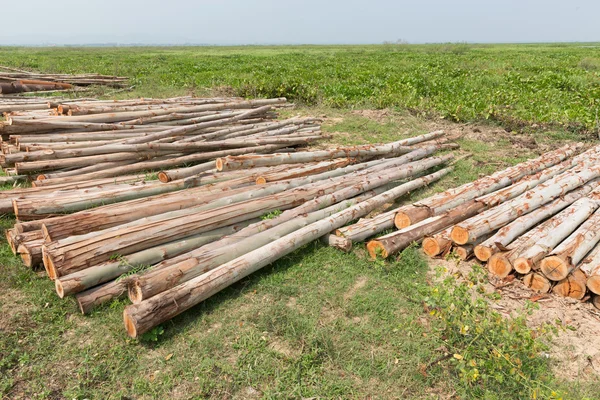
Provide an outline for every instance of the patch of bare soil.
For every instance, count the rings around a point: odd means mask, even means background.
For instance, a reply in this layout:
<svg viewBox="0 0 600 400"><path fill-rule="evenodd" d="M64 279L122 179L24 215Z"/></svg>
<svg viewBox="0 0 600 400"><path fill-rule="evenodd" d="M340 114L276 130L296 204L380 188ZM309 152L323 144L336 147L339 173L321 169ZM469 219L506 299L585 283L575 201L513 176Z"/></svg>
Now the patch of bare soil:
<svg viewBox="0 0 600 400"><path fill-rule="evenodd" d="M568 380L588 380L597 379L600 374L600 312L589 302L581 302L576 300L555 295L551 293L541 295L526 288L519 279L509 279L501 280L494 276L490 276L485 288L488 293L496 292L502 297L498 300L490 301L490 306L498 312L508 318L522 314L528 301L535 301L539 306L528 318L528 327L535 328L548 324L556 326L559 334L553 338L549 344L549 350L546 356L550 358L554 369L561 378ZM462 262L438 259L429 261L431 266L442 266L446 268L449 274L457 274L465 278L469 273L474 261Z"/></svg>
<svg viewBox="0 0 600 400"><path fill-rule="evenodd" d="M393 117L393 113L389 110L385 109L381 110L374 110L367 109L363 110L356 110L352 111L352 114L361 116L361 117L370 119L376 122L383 124L389 122Z"/></svg>
<svg viewBox="0 0 600 400"><path fill-rule="evenodd" d="M424 121L424 123L429 131L444 130L451 140L461 139L478 140L492 147L496 145L506 148L506 141L510 143L512 148L517 150L521 149L531 150L541 153L551 150L550 145L538 142L533 136L526 134L522 134L508 131L498 126L470 123L457 123L441 119Z"/></svg>

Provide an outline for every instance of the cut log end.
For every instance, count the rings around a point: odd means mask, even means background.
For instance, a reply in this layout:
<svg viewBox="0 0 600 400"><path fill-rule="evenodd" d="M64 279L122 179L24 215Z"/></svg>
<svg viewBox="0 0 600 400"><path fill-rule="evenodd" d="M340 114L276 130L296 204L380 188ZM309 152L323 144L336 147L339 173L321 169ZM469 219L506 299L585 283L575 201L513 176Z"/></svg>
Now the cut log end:
<svg viewBox="0 0 600 400"><path fill-rule="evenodd" d="M64 298L65 294L63 286L61 281L59 280L61 279L56 279L55 282L55 289L60 299Z"/></svg>
<svg viewBox="0 0 600 400"><path fill-rule="evenodd" d="M571 276L570 276L558 282L553 288L553 292L564 297L568 297L580 300L585 297L586 291L585 283Z"/></svg>
<svg viewBox="0 0 600 400"><path fill-rule="evenodd" d="M472 255L473 254L472 250L472 246L471 248L463 246L455 246L453 250L454 253L460 260L465 261L469 259Z"/></svg>
<svg viewBox="0 0 600 400"><path fill-rule="evenodd" d="M519 258L518 258L514 261L513 266L516 271L521 274L527 274L531 271L533 267L533 263L530 259L521 257Z"/></svg>
<svg viewBox="0 0 600 400"><path fill-rule="evenodd" d="M378 258L387 258L388 254L385 248L382 243L376 240L372 240L367 243L367 249L372 260L376 260Z"/></svg>
<svg viewBox="0 0 600 400"><path fill-rule="evenodd" d="M510 273L512 271L513 267L509 260L505 256L505 254L495 254L489 258L487 265L489 272L498 277L503 278L507 277Z"/></svg>
<svg viewBox="0 0 600 400"><path fill-rule="evenodd" d="M46 179L46 176L43 174L38 175L36 176L36 180L41 181Z"/></svg>
<svg viewBox="0 0 600 400"><path fill-rule="evenodd" d="M491 246L477 245L474 249L474 253L477 259L481 261L482 262L486 262L491 258L493 254L493 250Z"/></svg>
<svg viewBox="0 0 600 400"><path fill-rule="evenodd" d="M51 280L55 280L57 277L57 272L53 261L51 256L50 256L46 250L45 246L42 246L42 258L44 267L48 276Z"/></svg>
<svg viewBox="0 0 600 400"><path fill-rule="evenodd" d="M433 216L433 215L429 208L425 207L411 207L407 210L396 213L394 219L394 223L397 229L402 229L417 223L426 219Z"/></svg>
<svg viewBox="0 0 600 400"><path fill-rule="evenodd" d="M441 252L441 247L438 243L437 239L432 237L428 237L423 239L423 241L422 246L424 253L430 257L434 257L438 256Z"/></svg>
<svg viewBox="0 0 600 400"><path fill-rule="evenodd" d="M569 272L569 267L567 262L564 258L557 256L550 256L543 259L540 266L541 272L548 278L554 281L559 281L566 278Z"/></svg>
<svg viewBox="0 0 600 400"><path fill-rule="evenodd" d="M469 242L469 234L468 230L459 226L456 226L452 229L451 234L451 238L456 244L461 245L465 244Z"/></svg>
<svg viewBox="0 0 600 400"><path fill-rule="evenodd" d="M158 178L160 182L167 183L171 181L171 178L169 177L167 173L161 171L158 175Z"/></svg>
<svg viewBox="0 0 600 400"><path fill-rule="evenodd" d="M142 292L139 282L140 281L134 280L128 284L127 293L130 300L133 304L137 304L143 301L144 300L143 291Z"/></svg>
<svg viewBox="0 0 600 400"><path fill-rule="evenodd" d="M600 275L595 275L588 278L587 282L587 286L590 291L595 294L600 295Z"/></svg>
<svg viewBox="0 0 600 400"><path fill-rule="evenodd" d="M136 325L134 320L129 313L127 307L123 312L123 318L125 327L128 335L132 338L136 338L138 337L138 333Z"/></svg>
<svg viewBox="0 0 600 400"><path fill-rule="evenodd" d="M540 274L536 273L530 273L524 277L523 281L524 285L534 291L542 293L546 293L550 291L551 285L550 281L546 278Z"/></svg>
<svg viewBox="0 0 600 400"><path fill-rule="evenodd" d="M17 246L14 240L14 235L15 237L14 231L11 229L9 229L5 231L5 236L8 243L14 255L18 254L17 253Z"/></svg>
<svg viewBox="0 0 600 400"><path fill-rule="evenodd" d="M216 161L216 167L217 171L222 171L224 167L224 162L222 158L217 158Z"/></svg>
<svg viewBox="0 0 600 400"><path fill-rule="evenodd" d="M256 182L255 180L256 185L263 185L267 183L267 182L266 178L262 177L260 177L256 178Z"/></svg>

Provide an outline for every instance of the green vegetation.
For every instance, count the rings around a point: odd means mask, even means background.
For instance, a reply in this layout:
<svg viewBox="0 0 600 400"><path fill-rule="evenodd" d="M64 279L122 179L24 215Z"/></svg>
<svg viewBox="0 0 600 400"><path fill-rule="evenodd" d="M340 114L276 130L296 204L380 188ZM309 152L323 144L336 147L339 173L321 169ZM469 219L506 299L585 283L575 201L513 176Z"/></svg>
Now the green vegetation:
<svg viewBox="0 0 600 400"><path fill-rule="evenodd" d="M312 398L463 398L468 399L595 398L600 387L594 379L566 383L552 374L551 361L541 357L555 329L546 326L530 329L525 324L526 315L506 320L485 302L495 295L484 293L482 272L476 269L467 279L432 277L428 263L414 247L387 262L370 263L363 245L357 245L349 255L315 242L245 279L145 335L140 341L127 339L121 322L126 300L115 301L85 317L80 315L73 299L58 299L52 283L44 275L25 269L3 241L0 247L0 395L10 399L83 399ZM541 147L554 147L597 129L600 71L594 66L600 50L572 45L475 46L463 44L419 46L396 45L331 47L303 47L84 49L0 49L1 64L52 72L97 72L132 76L135 90L118 96L173 96L187 93L256 96L285 96L305 105L298 110L283 111L325 117L323 130L334 135L330 143L345 144L388 141L432 130L431 115L485 123L465 128L457 142L473 157L459 161L454 173L429 188L412 193L406 202L461 184L534 155ZM525 127L526 135L504 132L497 124L508 128ZM374 116L358 109L391 107ZM549 132L530 128L533 124L554 126ZM13 221L3 217L1 228L9 227ZM96 93L108 95L112 89L98 88ZM273 218L277 211L262 218Z"/></svg>
<svg viewBox="0 0 600 400"><path fill-rule="evenodd" d="M417 113L424 112L459 121L468 121L489 119L498 121L516 130L533 124L557 126L579 133L597 132L599 126L600 94L600 45L477 45L457 44L435 45L400 45L364 46L215 47L191 48L0 48L1 64L50 72L96 72L131 76L136 95L160 96L187 93L202 93L217 88L219 93L254 97L259 96L284 96L299 103L341 108L356 107L386 108L397 107Z"/></svg>

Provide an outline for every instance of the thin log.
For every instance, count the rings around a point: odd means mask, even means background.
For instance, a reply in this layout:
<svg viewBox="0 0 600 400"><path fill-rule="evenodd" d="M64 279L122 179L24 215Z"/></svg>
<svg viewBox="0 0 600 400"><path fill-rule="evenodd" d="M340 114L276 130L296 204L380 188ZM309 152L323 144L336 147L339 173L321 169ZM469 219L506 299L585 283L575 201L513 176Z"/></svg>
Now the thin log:
<svg viewBox="0 0 600 400"><path fill-rule="evenodd" d="M553 293L560 295L564 297L570 297L575 299L580 300L584 298L586 294L586 276L582 271L578 270L574 270L566 277L555 284L553 288Z"/></svg>
<svg viewBox="0 0 600 400"><path fill-rule="evenodd" d="M550 281L541 274L533 272L528 274L523 278L523 282L525 286L537 292L542 293L548 293L552 286Z"/></svg>

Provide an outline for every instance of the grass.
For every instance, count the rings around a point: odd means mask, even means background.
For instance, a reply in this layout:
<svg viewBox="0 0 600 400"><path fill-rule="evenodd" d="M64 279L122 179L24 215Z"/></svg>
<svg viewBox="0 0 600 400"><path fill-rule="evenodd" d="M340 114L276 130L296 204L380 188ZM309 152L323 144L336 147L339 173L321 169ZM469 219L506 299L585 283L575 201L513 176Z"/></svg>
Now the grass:
<svg viewBox="0 0 600 400"><path fill-rule="evenodd" d="M78 314L74 299L59 300L48 278L24 268L2 241L0 259L4 278L0 282L0 394L9 399L56 399L339 398L523 398L594 398L599 388L595 381L563 382L551 372L551 363L540 355L553 332L526 328L524 317L507 320L488 307L486 302L469 294L481 285L482 275L475 273L468 282L432 280L426 260L412 247L388 262L370 263L363 245L359 245L348 255L314 242L234 285L135 341L126 337L121 321L126 301L114 301L86 317ZM587 136L597 126L585 119L597 108L598 73L579 64L597 50L566 46L480 46L450 45L422 46L387 45L342 47L111 49L0 49L3 64L55 72L98 72L131 75L137 89L123 96L166 96L223 92L246 95L285 95L304 104L299 109L285 112L324 116L323 130L334 135L329 143L346 144L388 141L431 130L431 116L481 122L459 139L461 149L474 155L458 163L454 173L431 187L414 193L402 201L408 202L463 183L533 156L540 146L554 146ZM527 73L533 81L560 74L581 84L576 91L526 84L507 77ZM510 97L512 106L499 117L486 113L483 104L491 98L502 104L504 96ZM364 107L391 107L374 117L359 110ZM528 134L498 132L498 123ZM533 97L558 93L547 102L532 101ZM534 124L553 126L548 134L529 126ZM535 139L536 147L520 146L521 140ZM13 222L5 217L0 221L5 229ZM474 129L483 129L481 141Z"/></svg>

